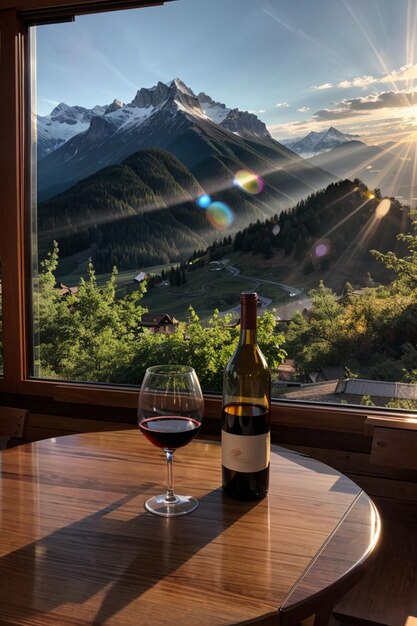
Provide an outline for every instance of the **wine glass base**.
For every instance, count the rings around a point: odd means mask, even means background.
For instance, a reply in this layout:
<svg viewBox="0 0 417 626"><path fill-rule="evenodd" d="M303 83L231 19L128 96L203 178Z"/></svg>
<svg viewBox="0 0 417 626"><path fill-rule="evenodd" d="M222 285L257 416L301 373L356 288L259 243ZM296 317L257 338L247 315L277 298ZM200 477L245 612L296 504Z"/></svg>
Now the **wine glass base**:
<svg viewBox="0 0 417 626"><path fill-rule="evenodd" d="M176 500L173 502L167 503L165 499L165 494L160 494L162 495L155 496L147 500L144 504L145 509L154 514L164 517L173 517L187 514L195 510L198 505L198 500L191 496L186 496L176 495Z"/></svg>

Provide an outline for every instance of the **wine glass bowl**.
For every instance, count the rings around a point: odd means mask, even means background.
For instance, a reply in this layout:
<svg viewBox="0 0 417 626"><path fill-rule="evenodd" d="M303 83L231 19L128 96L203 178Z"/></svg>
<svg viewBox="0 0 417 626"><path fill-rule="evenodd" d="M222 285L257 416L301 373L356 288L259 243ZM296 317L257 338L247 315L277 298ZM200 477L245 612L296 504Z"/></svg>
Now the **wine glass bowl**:
<svg viewBox="0 0 417 626"><path fill-rule="evenodd" d="M170 517L189 513L197 507L198 501L191 496L182 496L174 493L172 481L172 467L173 455L175 450L188 444L200 432L204 410L204 402L198 378L195 371L192 367L181 365L157 365L147 369L142 383L138 405L138 426L143 435L154 445L164 450L167 461L168 484L166 493L151 498L145 502L145 508L154 514L166 517Z"/></svg>

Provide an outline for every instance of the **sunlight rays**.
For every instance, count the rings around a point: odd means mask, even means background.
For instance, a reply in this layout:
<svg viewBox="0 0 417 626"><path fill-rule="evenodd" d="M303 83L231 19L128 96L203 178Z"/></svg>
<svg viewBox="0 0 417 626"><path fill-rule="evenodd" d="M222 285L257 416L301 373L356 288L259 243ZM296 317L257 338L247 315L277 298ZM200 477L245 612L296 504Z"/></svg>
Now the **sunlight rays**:
<svg viewBox="0 0 417 626"><path fill-rule="evenodd" d="M399 188L399 180L406 163L406 159L408 159L408 156L412 147L411 143L408 144L402 147L406 148L405 149L405 154L402 155L398 157L400 162L394 176L393 183L392 183L394 188ZM394 167L394 163L392 163L392 167Z"/></svg>
<svg viewBox="0 0 417 626"><path fill-rule="evenodd" d="M363 35L376 58L383 71L387 76L390 80L393 87L396 91L400 91L395 80L392 76L391 70L388 67L383 56L374 43L371 38L362 21L358 17L350 5L347 0L343 0L343 3ZM406 97L404 97L405 106L408 106L408 102Z"/></svg>
<svg viewBox="0 0 417 626"><path fill-rule="evenodd" d="M416 34L417 28L417 12L414 0L408 0L407 11L407 25L406 48L406 54L407 64L413 64L415 57ZM414 88L414 78L407 81L406 89L409 90ZM413 13L413 8L414 10L414 16Z"/></svg>
<svg viewBox="0 0 417 626"><path fill-rule="evenodd" d="M367 198L364 202L359 205L356 209L346 216L321 236L321 239L327 239L333 232L339 228L348 221L364 207L372 198ZM327 205L327 207L331 206L332 205Z"/></svg>
<svg viewBox="0 0 417 626"><path fill-rule="evenodd" d="M412 178L410 182L410 189L413 189L416 181L417 165L417 131L414 131L406 136L391 144L374 157L374 155L364 160L360 160L357 165L345 172L346 178L351 179L355 177L361 178L361 173L366 169L370 169L371 166L380 167L385 157L389 158L388 162L384 165L374 180L374 187L381 187L384 193L388 195L397 195L399 194L390 193L388 189L384 188L384 183L392 172L395 172L392 180L389 185L389 189L396 189L404 169L406 161L411 158L413 161L413 169ZM351 155L355 154L352 149ZM399 149L399 153L394 152Z"/></svg>
<svg viewBox="0 0 417 626"><path fill-rule="evenodd" d="M353 261L357 260L358 252L368 249L367 243L371 240L377 229L380 221L380 219L375 212L372 216L370 216L367 222L356 235L345 250L340 256L338 260L338 266L349 266Z"/></svg>

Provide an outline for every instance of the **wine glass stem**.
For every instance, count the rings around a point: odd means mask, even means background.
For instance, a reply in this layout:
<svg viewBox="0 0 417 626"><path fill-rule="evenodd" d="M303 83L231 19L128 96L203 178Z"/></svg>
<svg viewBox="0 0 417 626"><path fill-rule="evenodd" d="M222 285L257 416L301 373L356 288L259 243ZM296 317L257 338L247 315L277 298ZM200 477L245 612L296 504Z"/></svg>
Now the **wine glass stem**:
<svg viewBox="0 0 417 626"><path fill-rule="evenodd" d="M176 501L176 497L174 493L173 486L173 474L172 470L173 458L173 451L171 450L165 449L165 451L167 462L167 489L165 498L165 502L172 503Z"/></svg>

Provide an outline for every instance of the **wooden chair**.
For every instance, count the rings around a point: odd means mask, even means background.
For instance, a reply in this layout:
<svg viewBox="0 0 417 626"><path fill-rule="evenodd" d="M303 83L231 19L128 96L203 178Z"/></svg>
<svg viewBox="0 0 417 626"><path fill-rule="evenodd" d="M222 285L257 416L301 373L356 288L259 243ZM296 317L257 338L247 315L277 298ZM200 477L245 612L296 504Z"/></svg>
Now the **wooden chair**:
<svg viewBox="0 0 417 626"><path fill-rule="evenodd" d="M27 422L29 411L25 409L6 407L0 407L0 450L5 448L12 437L17 438L23 438L26 424Z"/></svg>

